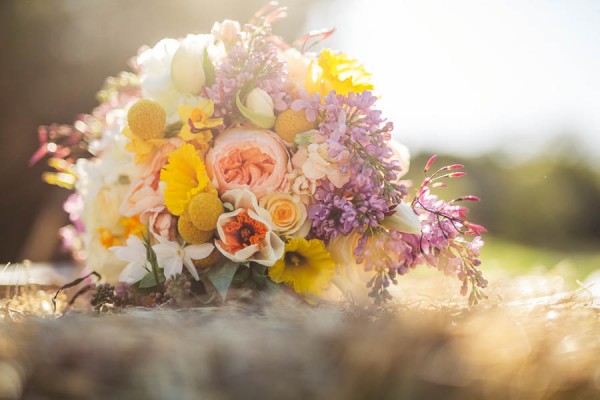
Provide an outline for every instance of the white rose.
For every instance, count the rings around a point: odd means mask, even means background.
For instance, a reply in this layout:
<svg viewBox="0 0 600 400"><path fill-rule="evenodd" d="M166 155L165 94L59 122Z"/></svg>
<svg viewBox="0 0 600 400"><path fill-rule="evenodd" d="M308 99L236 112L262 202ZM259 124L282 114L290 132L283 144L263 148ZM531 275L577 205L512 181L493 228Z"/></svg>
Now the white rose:
<svg viewBox="0 0 600 400"><path fill-rule="evenodd" d="M353 253L358 244L361 234L354 232L346 236L344 235L339 235L329 241L327 248L336 264L344 267L357 265Z"/></svg>
<svg viewBox="0 0 600 400"><path fill-rule="evenodd" d="M351 296L352 300L357 303L363 305L367 305L371 304L371 300L368 294L369 291L366 284L371 277L372 273L364 271L363 267L357 264L353 255L354 251L358 245L358 241L362 235L359 233L354 232L347 236L340 235L329 241L327 248L336 264L336 273L333 278L332 281L339 290L342 296Z"/></svg>

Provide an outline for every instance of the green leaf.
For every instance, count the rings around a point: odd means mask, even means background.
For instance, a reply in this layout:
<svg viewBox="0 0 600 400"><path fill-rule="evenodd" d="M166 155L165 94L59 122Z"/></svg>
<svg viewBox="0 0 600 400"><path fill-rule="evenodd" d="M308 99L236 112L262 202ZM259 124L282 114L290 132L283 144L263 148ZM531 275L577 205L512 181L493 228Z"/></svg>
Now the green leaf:
<svg viewBox="0 0 600 400"><path fill-rule="evenodd" d="M240 285L244 283L249 279L250 275L250 269L248 268L238 268L238 269L232 280L232 284L236 285Z"/></svg>
<svg viewBox="0 0 600 400"><path fill-rule="evenodd" d="M231 285L234 276L240 264L234 262L228 261L223 265L219 267L211 269L207 274L208 278L212 284L218 292L222 299L225 300L229 289Z"/></svg>
<svg viewBox="0 0 600 400"><path fill-rule="evenodd" d="M205 86L211 86L214 84L215 80L215 70L214 66L211 61L208 54L207 48L206 47L204 51L203 62L203 67L205 75Z"/></svg>
<svg viewBox="0 0 600 400"><path fill-rule="evenodd" d="M139 283L139 288L143 289L146 288L150 288L155 287L157 286L155 276L153 271L149 271ZM161 271L158 276L159 280L160 283L164 282L166 279L163 273Z"/></svg>
<svg viewBox="0 0 600 400"><path fill-rule="evenodd" d="M272 292L279 292L282 290L281 285L274 282L269 279L267 279L265 283L266 289Z"/></svg>
<svg viewBox="0 0 600 400"><path fill-rule="evenodd" d="M252 123L258 127L265 129L269 129L273 127L275 123L276 118L257 113L251 110L244 106L240 99L240 95L241 89L236 94L236 105L241 114L246 118Z"/></svg>

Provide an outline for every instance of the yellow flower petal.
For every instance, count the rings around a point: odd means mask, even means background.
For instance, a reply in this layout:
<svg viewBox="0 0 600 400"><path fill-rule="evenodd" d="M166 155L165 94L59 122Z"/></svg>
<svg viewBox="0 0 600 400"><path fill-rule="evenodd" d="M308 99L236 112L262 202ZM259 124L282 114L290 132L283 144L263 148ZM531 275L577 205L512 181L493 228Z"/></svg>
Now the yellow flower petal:
<svg viewBox="0 0 600 400"><path fill-rule="evenodd" d="M194 195L203 191L214 191L209 180L204 163L193 145L185 143L176 150L169 154L167 164L161 171L160 180L166 183L165 196L165 204L170 212L176 215L181 215L187 207L191 199Z"/></svg>
<svg viewBox="0 0 600 400"><path fill-rule="evenodd" d="M330 283L335 271L335 263L321 240L314 239L310 240L300 238L289 240L285 247L285 252L283 258L276 262L273 266L269 268L269 277L276 283L284 283L290 286L299 294L319 296L325 288Z"/></svg>
<svg viewBox="0 0 600 400"><path fill-rule="evenodd" d="M195 106L187 105L183 105L178 108L178 114L180 119L183 124L179 133L179 136L186 141L192 141L198 145L207 145L212 138L212 134L211 129L224 123L222 118L210 118L214 112L214 102L211 100L200 100ZM192 122L195 128L198 132L193 131L189 119L194 119ZM195 115L199 118L194 117Z"/></svg>
<svg viewBox="0 0 600 400"><path fill-rule="evenodd" d="M190 105L182 105L178 107L178 115L180 119L184 124L185 125L190 117L194 108Z"/></svg>
<svg viewBox="0 0 600 400"><path fill-rule="evenodd" d="M318 60L310 63L306 84L306 88L309 92L318 93L324 96L329 94L331 90L335 90L339 94L346 95L351 92L359 93L374 88L370 81L371 75L365 70L364 66L354 59L350 59L345 53L336 53L329 49L323 49L320 54Z"/></svg>
<svg viewBox="0 0 600 400"><path fill-rule="evenodd" d="M125 126L122 131L123 135L131 140L125 145L125 149L130 152L135 153L136 156L135 161L138 164L143 163L150 159L154 153L155 150L169 139L155 139L145 140L133 134L128 126Z"/></svg>

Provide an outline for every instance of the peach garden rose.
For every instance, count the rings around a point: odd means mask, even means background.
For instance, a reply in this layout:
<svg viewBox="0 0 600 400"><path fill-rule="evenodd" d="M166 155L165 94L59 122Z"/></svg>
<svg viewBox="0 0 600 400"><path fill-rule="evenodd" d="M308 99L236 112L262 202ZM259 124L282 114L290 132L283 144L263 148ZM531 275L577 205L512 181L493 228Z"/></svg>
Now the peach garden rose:
<svg viewBox="0 0 600 400"><path fill-rule="evenodd" d="M214 185L221 194L232 189L250 189L258 199L278 189L284 184L286 175L288 171L289 155L284 145L277 135L270 131L239 127L230 129L219 134L215 140L213 148L208 152L205 162L208 173Z"/></svg>

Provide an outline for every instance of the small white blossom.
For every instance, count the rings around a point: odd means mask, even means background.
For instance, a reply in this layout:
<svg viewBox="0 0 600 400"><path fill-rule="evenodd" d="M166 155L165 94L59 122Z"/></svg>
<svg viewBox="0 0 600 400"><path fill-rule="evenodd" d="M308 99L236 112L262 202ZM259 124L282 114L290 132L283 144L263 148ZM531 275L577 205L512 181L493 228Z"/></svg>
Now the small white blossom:
<svg viewBox="0 0 600 400"><path fill-rule="evenodd" d="M172 278L182 273L184 265L195 279L199 281L199 276L192 260L200 260L206 258L212 253L214 246L211 242L198 245L181 246L179 243L171 241L161 240L162 241L152 247L157 257L158 265L163 269L166 280Z"/></svg>
<svg viewBox="0 0 600 400"><path fill-rule="evenodd" d="M147 259L147 251L145 245L139 237L132 235L127 239L126 246L113 246L108 249L113 252L118 259L129 262L119 276L119 281L125 282L129 284L135 283L141 280L151 269L150 263Z"/></svg>

